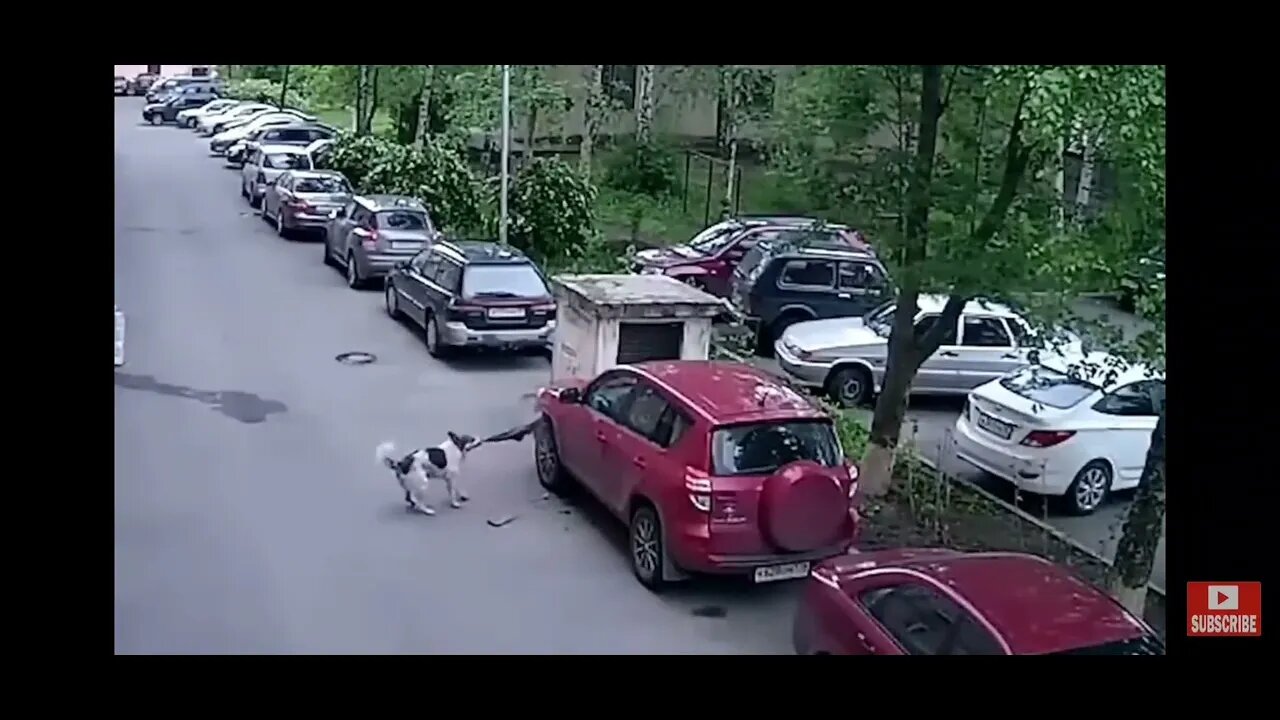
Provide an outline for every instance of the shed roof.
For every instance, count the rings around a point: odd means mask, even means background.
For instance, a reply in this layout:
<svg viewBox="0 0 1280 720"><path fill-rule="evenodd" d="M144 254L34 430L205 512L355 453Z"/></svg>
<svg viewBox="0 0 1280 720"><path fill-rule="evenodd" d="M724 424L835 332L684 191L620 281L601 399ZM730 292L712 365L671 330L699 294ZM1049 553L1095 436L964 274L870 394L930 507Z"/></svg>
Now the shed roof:
<svg viewBox="0 0 1280 720"><path fill-rule="evenodd" d="M713 317L726 310L723 300L672 278L660 275L562 275L552 278L555 292L580 309L603 316L637 318Z"/></svg>

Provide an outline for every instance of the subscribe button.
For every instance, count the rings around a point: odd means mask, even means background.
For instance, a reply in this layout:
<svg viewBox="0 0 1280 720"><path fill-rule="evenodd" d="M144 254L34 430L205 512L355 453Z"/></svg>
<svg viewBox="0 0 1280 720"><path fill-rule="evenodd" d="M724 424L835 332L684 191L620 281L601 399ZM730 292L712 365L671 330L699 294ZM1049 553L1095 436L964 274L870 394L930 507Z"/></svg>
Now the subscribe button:
<svg viewBox="0 0 1280 720"><path fill-rule="evenodd" d="M1189 582L1188 587L1187 603L1188 613L1188 637L1244 637L1261 635L1261 582Z"/></svg>

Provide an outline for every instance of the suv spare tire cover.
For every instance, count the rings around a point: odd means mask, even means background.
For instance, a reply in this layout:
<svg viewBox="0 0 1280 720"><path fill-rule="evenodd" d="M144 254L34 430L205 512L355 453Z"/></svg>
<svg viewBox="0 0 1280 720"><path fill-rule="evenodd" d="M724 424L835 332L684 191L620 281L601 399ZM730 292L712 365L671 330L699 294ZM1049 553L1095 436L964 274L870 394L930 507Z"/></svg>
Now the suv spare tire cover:
<svg viewBox="0 0 1280 720"><path fill-rule="evenodd" d="M774 546L788 551L799 552L822 548L836 543L844 531L848 516L848 502L846 490L842 487L835 471L810 460L802 460L785 465L764 481L761 498L761 529L765 536Z"/></svg>

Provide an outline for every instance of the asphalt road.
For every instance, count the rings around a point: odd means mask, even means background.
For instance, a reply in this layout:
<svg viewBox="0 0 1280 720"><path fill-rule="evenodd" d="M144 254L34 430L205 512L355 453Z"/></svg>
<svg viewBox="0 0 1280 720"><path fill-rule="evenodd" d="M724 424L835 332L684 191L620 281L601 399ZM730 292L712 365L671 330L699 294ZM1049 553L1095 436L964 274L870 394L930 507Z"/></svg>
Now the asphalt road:
<svg viewBox="0 0 1280 720"><path fill-rule="evenodd" d="M433 361L417 334L385 317L378 292L353 292L322 262L319 244L279 239L238 197L238 176L207 155L207 143L185 130L140 125L140 99L118 98L115 126L115 298L128 317L127 366L116 371L115 480L115 643L119 653L787 653L795 584L757 587L735 582L701 582L660 598L642 589L631 576L622 547L623 531L592 508L578 509L544 498L535 479L529 443L490 446L474 455L467 470L472 502L454 511L441 498L435 518L407 514L391 475L372 462L375 444L390 438L406 448L441 441L449 428L478 435L502 430L528 418L530 393L550 375L546 359L526 357ZM377 354L376 364L340 365L334 355L355 350ZM485 521L505 514L517 519L498 529Z"/></svg>

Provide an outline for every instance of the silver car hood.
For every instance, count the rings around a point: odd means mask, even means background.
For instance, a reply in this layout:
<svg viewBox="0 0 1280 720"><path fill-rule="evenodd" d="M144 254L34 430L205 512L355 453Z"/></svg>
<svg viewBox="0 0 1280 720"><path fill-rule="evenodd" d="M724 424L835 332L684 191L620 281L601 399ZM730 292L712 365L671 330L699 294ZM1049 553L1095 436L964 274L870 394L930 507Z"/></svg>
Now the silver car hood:
<svg viewBox="0 0 1280 720"><path fill-rule="evenodd" d="M887 340L865 325L861 317L842 317L802 322L791 326L783 334L783 341L806 352L816 352L838 348L871 347L885 345Z"/></svg>

